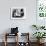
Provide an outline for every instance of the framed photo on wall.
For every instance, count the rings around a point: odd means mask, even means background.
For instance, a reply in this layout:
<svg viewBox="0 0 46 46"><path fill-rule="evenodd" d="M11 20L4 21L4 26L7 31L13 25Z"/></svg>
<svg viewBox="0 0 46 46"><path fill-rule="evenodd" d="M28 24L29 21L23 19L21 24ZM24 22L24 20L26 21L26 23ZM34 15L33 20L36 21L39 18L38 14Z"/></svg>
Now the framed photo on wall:
<svg viewBox="0 0 46 46"><path fill-rule="evenodd" d="M46 0L37 0L37 15L39 18L40 19L46 18Z"/></svg>
<svg viewBox="0 0 46 46"><path fill-rule="evenodd" d="M11 19L25 19L26 17L26 8L22 7L12 7L11 10Z"/></svg>
<svg viewBox="0 0 46 46"><path fill-rule="evenodd" d="M36 15L37 13L36 18L36 24L39 25L44 25L42 26L46 25L45 22L46 24L46 0L37 0L36 8L37 10Z"/></svg>

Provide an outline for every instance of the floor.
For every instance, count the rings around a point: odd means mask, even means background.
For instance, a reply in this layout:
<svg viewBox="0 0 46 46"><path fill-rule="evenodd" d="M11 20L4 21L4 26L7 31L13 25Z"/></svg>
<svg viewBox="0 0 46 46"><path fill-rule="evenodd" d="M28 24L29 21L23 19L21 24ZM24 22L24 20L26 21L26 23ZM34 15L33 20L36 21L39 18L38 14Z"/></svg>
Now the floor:
<svg viewBox="0 0 46 46"><path fill-rule="evenodd" d="M31 45L29 46L37 46L37 43L32 43L34 42L30 43ZM8 46L15 46L15 43L8 43ZM4 46L4 45L3 41L2 44L0 41L0 46ZM46 46L46 43L43 43L45 44L40 46ZM24 44L24 46L25 46L25 45Z"/></svg>

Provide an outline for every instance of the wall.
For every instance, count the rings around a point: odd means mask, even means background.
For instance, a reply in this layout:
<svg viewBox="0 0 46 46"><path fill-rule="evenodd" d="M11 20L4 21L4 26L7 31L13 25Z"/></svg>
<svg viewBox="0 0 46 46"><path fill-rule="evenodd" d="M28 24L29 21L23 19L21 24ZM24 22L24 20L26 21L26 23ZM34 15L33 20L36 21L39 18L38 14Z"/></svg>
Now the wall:
<svg viewBox="0 0 46 46"><path fill-rule="evenodd" d="M18 26L19 28L19 32L30 32L30 36L32 36L32 32L33 32L31 28L32 23L33 24L36 24L36 0L0 0L0 34L2 34L6 32L10 32L10 30L6 30L12 27L14 27ZM12 8L13 7L25 7L26 9L26 19L22 20L11 20L10 17L10 8ZM1 38L1 37L0 36L0 38Z"/></svg>

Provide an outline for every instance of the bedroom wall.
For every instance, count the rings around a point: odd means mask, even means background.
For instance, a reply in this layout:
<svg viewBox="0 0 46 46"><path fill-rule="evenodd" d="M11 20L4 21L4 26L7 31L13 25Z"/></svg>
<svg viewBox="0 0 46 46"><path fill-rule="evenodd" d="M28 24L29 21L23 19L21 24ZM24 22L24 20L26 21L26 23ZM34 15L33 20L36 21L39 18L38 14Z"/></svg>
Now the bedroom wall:
<svg viewBox="0 0 46 46"><path fill-rule="evenodd" d="M26 32L24 33L29 32L30 32L30 36L32 37L32 32L35 32L33 31L32 31L31 26L32 24L36 24L36 0L0 0L0 34L2 34L6 32L10 32L9 28L13 27L17 27L15 26L19 27L19 32ZM13 7L25 7L26 9L26 18L23 20L11 20L10 17L10 8L12 8ZM0 36L0 38L1 38L1 37Z"/></svg>

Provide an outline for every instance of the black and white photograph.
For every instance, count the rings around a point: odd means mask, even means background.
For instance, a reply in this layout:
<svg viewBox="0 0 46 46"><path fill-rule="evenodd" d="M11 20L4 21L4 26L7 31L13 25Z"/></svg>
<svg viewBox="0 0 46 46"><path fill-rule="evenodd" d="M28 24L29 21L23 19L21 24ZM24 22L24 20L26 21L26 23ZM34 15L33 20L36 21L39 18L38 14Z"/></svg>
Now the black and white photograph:
<svg viewBox="0 0 46 46"><path fill-rule="evenodd" d="M25 19L26 15L26 8L21 7L23 8L20 7L16 7L18 8L15 7L13 8L11 8L11 19Z"/></svg>

